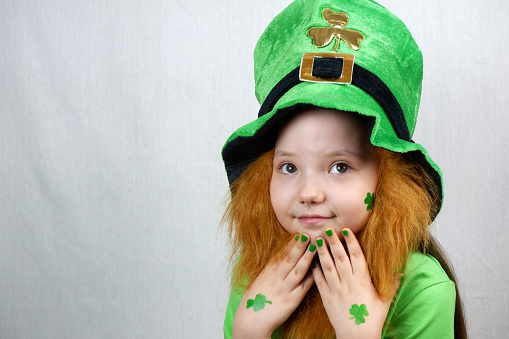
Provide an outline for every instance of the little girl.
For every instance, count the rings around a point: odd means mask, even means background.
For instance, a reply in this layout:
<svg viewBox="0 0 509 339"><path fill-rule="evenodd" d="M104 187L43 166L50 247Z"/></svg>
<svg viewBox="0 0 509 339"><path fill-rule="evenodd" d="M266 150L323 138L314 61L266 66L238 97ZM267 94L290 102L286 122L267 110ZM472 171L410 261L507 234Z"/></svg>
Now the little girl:
<svg viewBox="0 0 509 339"><path fill-rule="evenodd" d="M258 42L255 52L256 95L261 105L258 119L237 130L227 141L222 152L231 188L231 199L225 215L231 237L233 270L232 288L224 326L224 338L467 338L461 304L452 273L428 229L442 205L442 179L440 170L423 147L411 140L415 125L420 98L422 75L422 54L408 30L400 20L384 8L371 0L296 0L272 21Z"/></svg>

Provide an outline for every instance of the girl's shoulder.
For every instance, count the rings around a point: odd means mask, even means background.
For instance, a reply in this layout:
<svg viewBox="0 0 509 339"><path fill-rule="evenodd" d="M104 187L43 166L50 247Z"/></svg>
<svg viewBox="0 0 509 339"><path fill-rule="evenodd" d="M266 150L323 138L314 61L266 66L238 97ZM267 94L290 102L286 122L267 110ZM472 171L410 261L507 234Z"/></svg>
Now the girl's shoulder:
<svg viewBox="0 0 509 339"><path fill-rule="evenodd" d="M436 300L437 298L452 297L453 305L455 300L455 284L449 277L436 258L429 254L415 252L408 258L399 292L395 301L395 305L401 311L417 298L425 296L431 300Z"/></svg>
<svg viewBox="0 0 509 339"><path fill-rule="evenodd" d="M453 334L456 291L455 284L448 276L436 258L428 254L414 253L408 259L400 287L388 315L385 330L387 337L404 338L418 337L423 338L452 338Z"/></svg>
<svg viewBox="0 0 509 339"><path fill-rule="evenodd" d="M405 269L403 282L408 279L410 281L415 283L418 282L432 283L447 282L452 282L436 258L429 254L424 254L419 252L415 252L410 255L407 261Z"/></svg>

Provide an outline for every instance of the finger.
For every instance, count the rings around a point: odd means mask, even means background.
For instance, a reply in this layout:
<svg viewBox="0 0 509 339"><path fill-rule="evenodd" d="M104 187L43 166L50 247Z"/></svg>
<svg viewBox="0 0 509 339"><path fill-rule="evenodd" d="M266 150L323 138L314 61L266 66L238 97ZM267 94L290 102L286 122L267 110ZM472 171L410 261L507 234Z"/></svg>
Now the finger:
<svg viewBox="0 0 509 339"><path fill-rule="evenodd" d="M305 277L302 280L292 292L292 294L296 294L301 298L303 298L307 293L315 281L314 276L311 272L307 272Z"/></svg>
<svg viewBox="0 0 509 339"><path fill-rule="evenodd" d="M287 242L285 250L281 255L282 256L277 255L273 256L270 260L268 264L266 265L265 269L274 272L276 272L280 266L283 261L282 257L283 259L290 252L294 245L295 245L296 241L300 239L300 234L294 234L290 236L289 235Z"/></svg>
<svg viewBox="0 0 509 339"><path fill-rule="evenodd" d="M323 274L325 280L330 289L338 289L340 286L341 278L334 261L330 254L328 249L323 238L317 238L318 253Z"/></svg>
<svg viewBox="0 0 509 339"><path fill-rule="evenodd" d="M311 243L310 243L305 252L298 261L290 272L285 279L291 289L294 289L304 278L309 270L312 261L316 253L316 245Z"/></svg>
<svg viewBox="0 0 509 339"><path fill-rule="evenodd" d="M346 228L342 230L342 231L350 256L351 265L353 274L360 277L369 276L366 260L361 247L353 232L350 229Z"/></svg>
<svg viewBox="0 0 509 339"><path fill-rule="evenodd" d="M298 240L300 240L300 236L302 235L295 233L297 234L290 235L287 241L285 252L285 255L291 252L292 249ZM279 260L278 263L279 265Z"/></svg>
<svg viewBox="0 0 509 339"><path fill-rule="evenodd" d="M351 263L343 245L339 239L336 233L333 229L325 230L330 247L331 252L338 272L341 280L347 279L352 276L353 272Z"/></svg>
<svg viewBox="0 0 509 339"><path fill-rule="evenodd" d="M310 239L309 235L305 234L297 234L293 239L289 241L289 250L284 258L278 266L279 275L281 279L285 279L295 266L305 252L308 246Z"/></svg>
<svg viewBox="0 0 509 339"><path fill-rule="evenodd" d="M329 285L319 264L314 261L313 260L312 267L312 272L314 280L321 295L325 297L329 295L331 289Z"/></svg>

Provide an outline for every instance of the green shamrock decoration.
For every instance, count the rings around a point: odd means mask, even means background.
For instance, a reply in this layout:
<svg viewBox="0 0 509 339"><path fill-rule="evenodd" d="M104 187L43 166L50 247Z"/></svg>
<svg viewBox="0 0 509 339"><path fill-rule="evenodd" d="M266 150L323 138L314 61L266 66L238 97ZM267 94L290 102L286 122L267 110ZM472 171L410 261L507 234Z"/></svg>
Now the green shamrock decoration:
<svg viewBox="0 0 509 339"><path fill-rule="evenodd" d="M308 36L313 37L313 42L316 47L323 47L329 44L336 37L336 44L333 51L338 51L339 41L343 40L348 46L354 50L359 50L360 46L360 42L364 40L364 35L360 32L355 30L342 28L348 23L349 17L345 12L335 12L330 9L325 9L322 13L323 19L331 26L325 27L313 27L308 30Z"/></svg>
<svg viewBox="0 0 509 339"><path fill-rule="evenodd" d="M374 199L374 192L373 194L369 192L368 191L367 196L364 200L364 203L367 204L367 210L369 211L372 207L372 206Z"/></svg>
<svg viewBox="0 0 509 339"><path fill-rule="evenodd" d="M273 302L266 300L266 296L260 293L258 293L255 297L255 299L248 299L246 307L246 309L252 307L253 307L255 312L256 312L263 309L265 307L265 303L273 304L271 303Z"/></svg>
<svg viewBox="0 0 509 339"><path fill-rule="evenodd" d="M349 319L355 319L355 323L358 325L366 322L364 317L369 315L365 304L361 304L359 307L357 304L353 304L351 309L349 310L350 314L354 317L350 317Z"/></svg>

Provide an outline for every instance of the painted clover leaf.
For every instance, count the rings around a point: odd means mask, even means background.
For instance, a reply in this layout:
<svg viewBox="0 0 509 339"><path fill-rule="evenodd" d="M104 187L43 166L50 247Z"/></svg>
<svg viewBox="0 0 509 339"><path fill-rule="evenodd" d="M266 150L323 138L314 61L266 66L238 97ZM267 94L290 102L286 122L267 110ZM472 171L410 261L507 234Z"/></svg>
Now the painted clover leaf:
<svg viewBox="0 0 509 339"><path fill-rule="evenodd" d="M252 307L253 307L255 312L256 312L263 309L265 307L265 303L273 304L271 303L273 302L266 300L266 296L260 293L258 293L255 297L255 299L248 299L247 302L246 309Z"/></svg>
<svg viewBox="0 0 509 339"><path fill-rule="evenodd" d="M351 309L349 310L350 314L354 317L350 317L349 319L355 319L355 323L358 325L366 322L364 317L369 315L365 304L361 304L359 307L357 304L353 304Z"/></svg>
<svg viewBox="0 0 509 339"><path fill-rule="evenodd" d="M367 196L364 200L364 203L367 204L367 210L369 211L372 207L374 199L374 192L373 194L369 192L368 191Z"/></svg>

